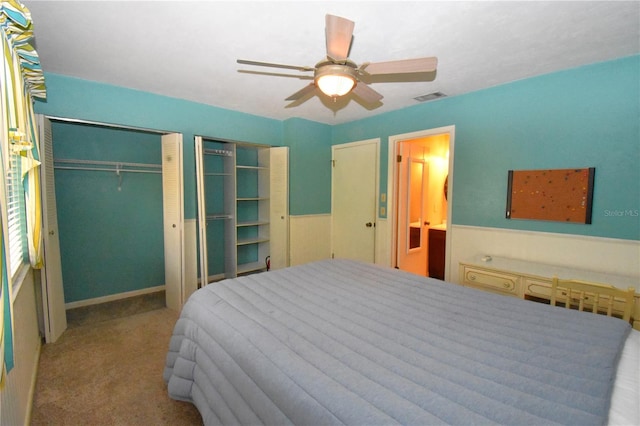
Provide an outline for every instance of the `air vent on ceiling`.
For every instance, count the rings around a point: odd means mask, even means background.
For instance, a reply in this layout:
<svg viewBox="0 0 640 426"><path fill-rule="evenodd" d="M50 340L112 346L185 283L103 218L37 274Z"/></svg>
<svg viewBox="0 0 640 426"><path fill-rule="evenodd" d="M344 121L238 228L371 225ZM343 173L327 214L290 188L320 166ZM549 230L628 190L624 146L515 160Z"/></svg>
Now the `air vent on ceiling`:
<svg viewBox="0 0 640 426"><path fill-rule="evenodd" d="M423 102L432 100L444 97L448 96L447 95L441 92L433 92L433 93L422 95L414 98L415 100L419 102Z"/></svg>

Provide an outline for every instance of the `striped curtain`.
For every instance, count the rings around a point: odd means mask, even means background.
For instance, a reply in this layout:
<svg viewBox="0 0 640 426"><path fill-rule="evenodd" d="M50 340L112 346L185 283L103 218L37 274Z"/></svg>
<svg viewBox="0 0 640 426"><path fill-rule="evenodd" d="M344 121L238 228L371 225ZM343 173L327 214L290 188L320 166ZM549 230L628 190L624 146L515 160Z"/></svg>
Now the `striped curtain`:
<svg viewBox="0 0 640 426"><path fill-rule="evenodd" d="M0 169L0 254L1 280L0 295L0 390L4 384L6 375L14 366L13 351L12 284L8 269L7 194L5 181L10 165L12 156L19 155L20 159L25 197L27 229L28 233L27 240L30 262L33 268L42 267L42 249L39 162L37 133L33 108L33 98L46 98L44 78L37 53L31 44L34 34L30 13L25 6L14 0L0 2L0 43L2 47L2 68L0 72L0 111L1 115L0 132Z"/></svg>

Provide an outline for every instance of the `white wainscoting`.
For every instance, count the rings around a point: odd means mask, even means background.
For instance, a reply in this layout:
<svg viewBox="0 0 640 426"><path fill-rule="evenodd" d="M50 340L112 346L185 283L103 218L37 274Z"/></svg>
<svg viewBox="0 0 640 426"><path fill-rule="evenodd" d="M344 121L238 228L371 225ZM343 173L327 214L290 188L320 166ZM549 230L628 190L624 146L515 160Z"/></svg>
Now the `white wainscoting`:
<svg viewBox="0 0 640 426"><path fill-rule="evenodd" d="M0 425L28 425L30 421L31 411L41 344L36 309L36 300L33 270L29 269L13 303L13 314L14 368L7 374L5 386L0 392Z"/></svg>
<svg viewBox="0 0 640 426"><path fill-rule="evenodd" d="M451 273L447 280L459 283L458 272L458 263L475 255L482 254L520 259L536 262L553 264L607 273L637 277L640 281L640 241L561 234L456 225L452 225L447 232L452 232L452 246L451 259L448 259Z"/></svg>
<svg viewBox="0 0 640 426"><path fill-rule="evenodd" d="M388 228L388 220L385 218L379 218L378 216L376 224L375 258L375 264L386 266L391 266L392 254L391 255L392 245L389 236L390 231Z"/></svg>
<svg viewBox="0 0 640 426"><path fill-rule="evenodd" d="M331 254L331 214L320 214L318 215L290 215L290 260L289 264L293 266L319 260L330 258Z"/></svg>
<svg viewBox="0 0 640 426"><path fill-rule="evenodd" d="M290 265L292 266L328 258L331 256L331 214L323 214L321 215L290 215ZM390 243L387 236L388 232L386 219L377 218L376 226L375 263L381 265L390 266L391 262L391 252Z"/></svg>
<svg viewBox="0 0 640 426"><path fill-rule="evenodd" d="M459 225L450 225L447 232L451 234L451 255L447 261L450 274L445 280L458 283L458 263L479 254L507 257L576 268L636 277L640 280L640 241L517 230ZM313 215L290 216L290 266L328 258L331 254L331 214ZM388 219L378 219L376 225L376 264L390 266L392 245L389 239Z"/></svg>

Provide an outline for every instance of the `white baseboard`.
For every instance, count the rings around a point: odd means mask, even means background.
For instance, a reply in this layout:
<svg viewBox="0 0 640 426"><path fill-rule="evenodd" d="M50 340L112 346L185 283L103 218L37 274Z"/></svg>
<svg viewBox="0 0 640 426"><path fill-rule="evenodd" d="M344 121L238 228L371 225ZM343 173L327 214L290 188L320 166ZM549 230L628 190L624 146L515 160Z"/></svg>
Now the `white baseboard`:
<svg viewBox="0 0 640 426"><path fill-rule="evenodd" d="M121 293L89 299L74 302L66 303L65 305L65 309L70 309L87 306L119 300L131 297L163 291L165 288L164 284L160 286L153 287L137 290Z"/></svg>

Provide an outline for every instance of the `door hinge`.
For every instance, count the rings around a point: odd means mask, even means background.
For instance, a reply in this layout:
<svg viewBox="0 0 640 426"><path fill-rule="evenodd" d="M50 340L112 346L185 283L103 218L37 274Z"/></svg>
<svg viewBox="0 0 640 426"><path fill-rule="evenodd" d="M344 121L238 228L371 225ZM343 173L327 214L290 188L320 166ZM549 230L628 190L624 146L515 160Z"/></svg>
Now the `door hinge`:
<svg viewBox="0 0 640 426"><path fill-rule="evenodd" d="M334 259L335 257L334 253L331 253L331 258Z"/></svg>
<svg viewBox="0 0 640 426"><path fill-rule="evenodd" d="M397 155L397 161L399 164L402 160L402 155Z"/></svg>
<svg viewBox="0 0 640 426"><path fill-rule="evenodd" d="M332 160L332 167L335 167L336 161L337 160Z"/></svg>

